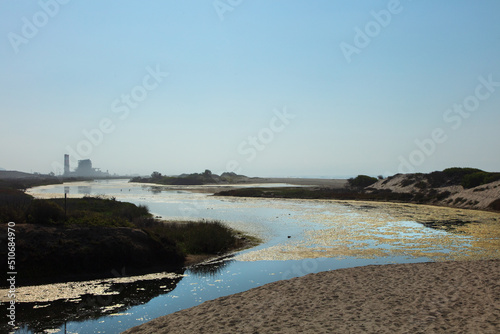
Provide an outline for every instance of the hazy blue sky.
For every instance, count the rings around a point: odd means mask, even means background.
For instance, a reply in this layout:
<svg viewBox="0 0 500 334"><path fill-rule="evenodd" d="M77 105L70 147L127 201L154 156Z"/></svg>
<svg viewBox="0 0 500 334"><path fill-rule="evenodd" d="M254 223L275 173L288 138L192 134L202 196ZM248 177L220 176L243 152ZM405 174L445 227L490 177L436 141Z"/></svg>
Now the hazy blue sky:
<svg viewBox="0 0 500 334"><path fill-rule="evenodd" d="M155 170L168 174L211 170L218 173L230 170L253 176L348 176L363 173L373 175L412 171L427 172L453 166L468 166L500 172L500 0L410 1L257 0L155 1L91 1L71 0L14 1L0 0L0 141L0 167L12 170L60 173L64 154L71 153L73 169L78 158L90 158L95 166L114 173L150 173Z"/></svg>

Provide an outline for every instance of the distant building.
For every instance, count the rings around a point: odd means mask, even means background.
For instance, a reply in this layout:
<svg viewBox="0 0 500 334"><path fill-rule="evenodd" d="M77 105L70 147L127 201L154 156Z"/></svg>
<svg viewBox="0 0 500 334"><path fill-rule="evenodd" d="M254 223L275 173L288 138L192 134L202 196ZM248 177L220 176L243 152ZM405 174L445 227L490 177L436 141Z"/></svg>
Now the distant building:
<svg viewBox="0 0 500 334"><path fill-rule="evenodd" d="M70 167L69 156L70 155L66 154L64 156L64 175L66 175L70 173Z"/></svg>
<svg viewBox="0 0 500 334"><path fill-rule="evenodd" d="M98 168L92 168L92 162L90 159L80 160L78 162L78 166L73 173L70 171L69 160L69 155L66 154L64 157L64 176L71 177L102 177L109 176L109 173L104 173Z"/></svg>
<svg viewBox="0 0 500 334"><path fill-rule="evenodd" d="M75 174L79 176L91 176L95 174L95 170L92 167L92 163L90 159L85 159L87 160L79 160L78 162L78 166L75 171Z"/></svg>

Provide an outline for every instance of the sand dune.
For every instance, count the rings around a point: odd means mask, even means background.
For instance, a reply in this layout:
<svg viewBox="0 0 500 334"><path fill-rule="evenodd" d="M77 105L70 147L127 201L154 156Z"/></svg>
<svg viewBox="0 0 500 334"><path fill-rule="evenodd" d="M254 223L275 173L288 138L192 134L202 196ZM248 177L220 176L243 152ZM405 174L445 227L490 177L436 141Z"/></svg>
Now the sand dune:
<svg viewBox="0 0 500 334"><path fill-rule="evenodd" d="M129 330L124 333L324 333L500 333L500 260L484 261L428 263L373 266L336 270L273 283L241 293L206 302L196 307L165 316Z"/></svg>

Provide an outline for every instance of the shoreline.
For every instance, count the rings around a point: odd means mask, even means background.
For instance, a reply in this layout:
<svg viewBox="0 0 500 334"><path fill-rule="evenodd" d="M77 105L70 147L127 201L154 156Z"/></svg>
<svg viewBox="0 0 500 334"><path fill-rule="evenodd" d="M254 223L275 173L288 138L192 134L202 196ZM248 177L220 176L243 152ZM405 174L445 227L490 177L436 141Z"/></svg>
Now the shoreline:
<svg viewBox="0 0 500 334"><path fill-rule="evenodd" d="M443 332L466 333L474 332L495 333L500 331L500 260L480 261L434 262L411 264L375 265L324 272L272 283L240 293L206 302L198 306L161 317L123 332L127 334L160 333L199 333L203 332L232 333L293 333L366 332L389 333L428 333Z"/></svg>
<svg viewBox="0 0 500 334"><path fill-rule="evenodd" d="M293 187L285 188L237 188L237 187L222 189L212 195L215 196L223 197L246 198L281 199L314 200L346 201L363 202L384 203L405 204L420 205L437 207L464 210L470 210L495 213L500 213L500 211L489 207L469 207L457 205L453 203L435 202L430 201L426 202L422 202L400 198L391 199L386 197L387 194L360 193L350 193L347 191L344 193L329 193L325 195L325 189L319 188L314 186L308 187L304 186L299 190L311 192L306 196L300 196L284 194L285 195L277 195L272 193L266 194L265 192L279 191L284 192L298 189ZM258 191L258 194L243 194L250 191ZM394 193L390 195L399 195L402 197L406 195L405 193L394 194ZM334 190L339 188L330 188Z"/></svg>
<svg viewBox="0 0 500 334"><path fill-rule="evenodd" d="M176 191L187 191L195 193L199 193L212 194L213 196L228 197L257 198L298 199L302 200L313 199L317 199L341 201L374 202L387 203L425 205L447 208L474 210L488 212L499 213L500 211L485 207L466 207L452 203L436 202L421 202L409 200L399 199L371 198L353 198L349 197L343 198L339 197L321 198L288 197L258 196L224 195L218 195L222 192L230 192L245 189L259 188L259 185L286 184L299 187L305 190L316 191L324 189L337 190L345 189L348 180L344 179L288 178L267 178L251 177L248 181L231 184L216 184L194 185L167 185L163 184L135 182L137 184L154 187L165 187L165 189ZM42 198L63 197L63 195L57 196L53 196L56 194L48 194L44 196L34 196L37 198ZM29 191L33 188L29 188L26 193L33 196L35 195ZM270 187L265 190L271 190L274 188ZM72 197L81 197L79 196L69 196ZM254 185L256 187L248 187ZM290 189L295 187L288 187Z"/></svg>

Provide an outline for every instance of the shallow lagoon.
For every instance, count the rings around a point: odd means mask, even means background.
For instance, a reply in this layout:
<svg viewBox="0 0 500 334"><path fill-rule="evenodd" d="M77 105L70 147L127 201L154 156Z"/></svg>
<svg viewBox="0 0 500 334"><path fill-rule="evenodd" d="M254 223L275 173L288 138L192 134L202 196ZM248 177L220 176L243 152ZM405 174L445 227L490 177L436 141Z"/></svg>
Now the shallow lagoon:
<svg viewBox="0 0 500 334"><path fill-rule="evenodd" d="M18 296L20 302L32 302L20 304L21 314L25 314L30 328L44 329L48 333L117 333L163 315L197 305L207 300L247 290L270 282L322 271L364 265L448 260L500 258L500 215L484 212L402 204L337 201L254 199L215 197L207 193L192 192L194 187L185 188L128 183L124 180L83 182L34 188L29 191L39 197L69 196L102 195L114 197L118 200L147 205L154 214L165 219L219 219L236 229L261 238L264 242L259 246L179 273L126 279L126 268L115 268L115 280L103 280L68 284L64 286L53 285L20 288ZM450 231L426 227L417 222L448 221L459 220L468 223ZM24 327L17 331L22 334L34 332ZM64 295L62 291L71 291L72 295Z"/></svg>

